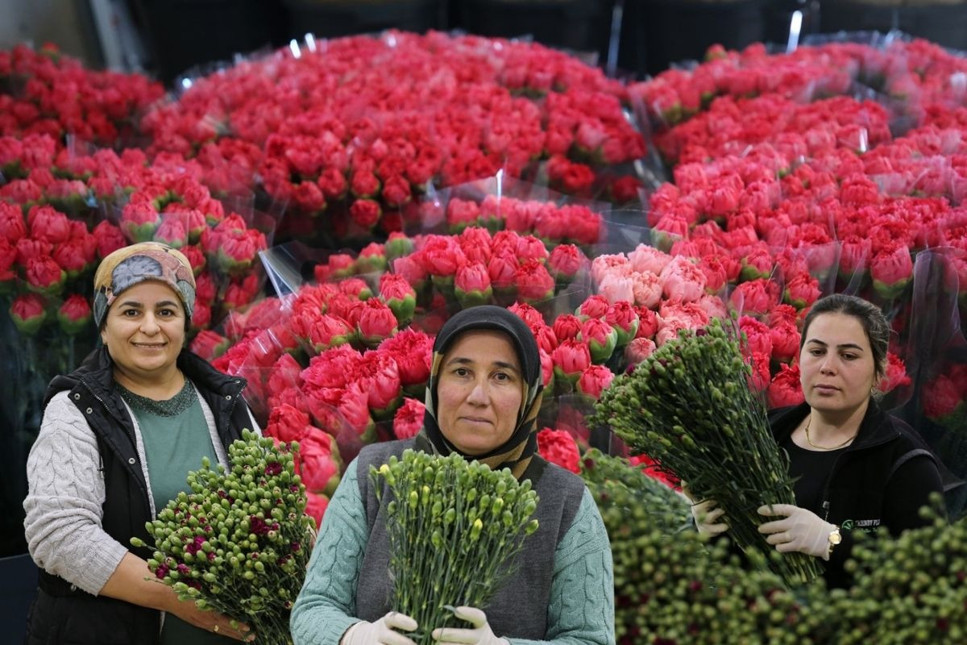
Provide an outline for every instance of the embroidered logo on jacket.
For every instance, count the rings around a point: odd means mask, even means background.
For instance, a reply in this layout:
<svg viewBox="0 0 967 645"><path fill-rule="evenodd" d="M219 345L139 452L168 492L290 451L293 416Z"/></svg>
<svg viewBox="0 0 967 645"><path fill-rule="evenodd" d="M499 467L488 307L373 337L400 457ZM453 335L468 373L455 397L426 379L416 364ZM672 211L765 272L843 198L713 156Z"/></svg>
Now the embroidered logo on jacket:
<svg viewBox="0 0 967 645"><path fill-rule="evenodd" d="M869 532L874 530L881 525L881 521L878 517L877 519L851 520L853 519L846 520L842 523L841 528L846 531L861 530Z"/></svg>

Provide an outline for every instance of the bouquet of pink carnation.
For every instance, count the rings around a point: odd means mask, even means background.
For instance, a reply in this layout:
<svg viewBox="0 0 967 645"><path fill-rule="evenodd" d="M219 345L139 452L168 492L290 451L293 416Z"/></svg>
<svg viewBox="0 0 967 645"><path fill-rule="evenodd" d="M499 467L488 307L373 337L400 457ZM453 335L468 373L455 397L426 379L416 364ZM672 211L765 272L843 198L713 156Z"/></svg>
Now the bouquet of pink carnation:
<svg viewBox="0 0 967 645"><path fill-rule="evenodd" d="M307 494L300 478L294 471L294 457L298 450L298 444L278 443L245 430L242 439L229 446L231 469L227 472L220 464L213 470L205 457L200 470L188 474L191 493L181 493L146 526L156 548L148 566L163 583L172 586L182 600L192 599L201 608L210 608L249 624L261 643L290 643L289 618L291 607L303 583L310 552L314 520L305 513ZM145 546L141 540L133 538L134 546Z"/></svg>

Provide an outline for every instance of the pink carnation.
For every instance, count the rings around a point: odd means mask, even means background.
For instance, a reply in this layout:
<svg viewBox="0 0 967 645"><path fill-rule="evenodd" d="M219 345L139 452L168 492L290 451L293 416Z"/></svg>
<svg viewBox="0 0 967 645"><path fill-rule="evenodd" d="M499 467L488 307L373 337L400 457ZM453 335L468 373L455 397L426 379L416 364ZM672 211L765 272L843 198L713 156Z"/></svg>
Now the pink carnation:
<svg viewBox="0 0 967 645"><path fill-rule="evenodd" d="M396 437L400 439L408 439L417 435L423 426L425 411L425 407L422 402L414 398L406 397L394 416L393 425L393 430Z"/></svg>
<svg viewBox="0 0 967 645"><path fill-rule="evenodd" d="M580 453L576 442L569 432L565 430L553 430L549 428L544 428L538 434L538 453L546 460L574 473L580 473Z"/></svg>

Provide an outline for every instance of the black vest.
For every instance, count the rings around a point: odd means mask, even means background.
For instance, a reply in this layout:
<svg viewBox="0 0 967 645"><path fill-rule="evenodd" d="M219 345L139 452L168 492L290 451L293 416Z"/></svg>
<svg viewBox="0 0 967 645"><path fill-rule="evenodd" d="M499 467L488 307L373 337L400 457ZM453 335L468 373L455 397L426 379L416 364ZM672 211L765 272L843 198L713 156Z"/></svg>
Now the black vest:
<svg viewBox="0 0 967 645"><path fill-rule="evenodd" d="M149 549L136 549L129 544L132 536L148 540L145 524L152 519L147 487L137 449L133 422L120 398L114 391L112 365L106 350L102 348L92 353L79 368L69 375L55 378L48 389L46 402L60 391L68 390L70 400L81 411L97 438L106 493L103 507L102 527L108 534L141 558L148 559L153 552ZM39 574L39 591L30 611L25 642L31 645L47 644L96 645L151 645L160 641L161 612L114 599L88 594L61 578L41 570ZM178 364L188 379L194 383L213 413L218 434L224 447L241 437L241 430L253 426L247 405L239 403L245 383L243 379L226 376L195 355L185 350L178 359Z"/></svg>

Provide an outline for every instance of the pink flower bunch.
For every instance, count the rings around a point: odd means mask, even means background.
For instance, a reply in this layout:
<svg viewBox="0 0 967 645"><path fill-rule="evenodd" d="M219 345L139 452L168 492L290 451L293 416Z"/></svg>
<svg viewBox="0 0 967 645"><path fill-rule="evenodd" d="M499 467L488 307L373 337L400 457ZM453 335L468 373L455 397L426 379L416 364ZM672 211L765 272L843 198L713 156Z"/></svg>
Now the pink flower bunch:
<svg viewBox="0 0 967 645"><path fill-rule="evenodd" d="M14 320L22 333L37 334L44 322L60 323L60 328L70 336L82 332L85 324L90 322L92 312L86 299L83 304L74 296L83 291L82 300L90 296L84 279L89 280L98 260L98 236L88 230L83 222L70 219L63 213L47 205L37 205L26 208L0 200L0 293L12 297L11 310Z"/></svg>
<svg viewBox="0 0 967 645"><path fill-rule="evenodd" d="M501 38L485 38L477 36L469 36L455 40L449 39L448 46L456 45L474 58L501 62L496 77L499 84L517 93L541 96L553 91L564 92L574 88L623 96L625 91L621 83L604 75L599 68L586 65L574 57L563 52L543 46L538 43L521 40L509 40ZM483 72L489 76L490 70Z"/></svg>
<svg viewBox="0 0 967 645"><path fill-rule="evenodd" d="M537 339L542 364L543 382L547 394L545 399L549 404L555 396L576 393L593 400L599 398L602 391L609 386L614 376L614 369L624 368L623 351L641 331L638 311L628 302L610 303L601 296L591 296L572 314L560 315L549 324L537 309L519 301L509 308L527 324Z"/></svg>
<svg viewBox="0 0 967 645"><path fill-rule="evenodd" d="M652 122L668 128L698 113L715 97L724 95L739 98L747 98L768 94L783 96L799 103L808 103L818 96L845 95L860 72L860 63L869 48L855 43L833 43L812 47L801 47L790 53L768 55L764 44L754 43L741 52L724 50L720 45L710 48L705 61L693 69L673 69L662 72L651 80L630 84L628 90L632 101L640 104Z"/></svg>
<svg viewBox="0 0 967 645"><path fill-rule="evenodd" d="M202 177L220 187L237 186L243 175L229 172L232 166L254 173L249 184L311 216L326 212L326 220L346 218L364 233L379 223L385 231L400 230L390 213L405 211L431 180L440 185L454 185L504 170L514 177L524 175L542 158L570 159L584 177L595 177L597 167L627 162L644 155L644 140L622 115L623 86L575 59L531 43L432 33L422 36L397 32L380 38L365 36L329 40L324 52L306 49L295 56L287 49L259 61L247 61L216 75L198 80L176 100L158 107L144 118L144 126L152 135L151 154L169 150L203 165ZM566 184L580 191L592 184L584 179ZM545 97L540 103L529 97L537 93Z"/></svg>
<svg viewBox="0 0 967 645"><path fill-rule="evenodd" d="M627 347L626 356L629 363L636 364L648 356L654 348L676 337L679 330L701 328L712 318L726 315L725 305L721 298L710 290L707 276L700 261L686 255L671 255L646 245L640 245L628 254L601 255L592 260L592 278L600 298L615 305L626 302L634 307L641 323L635 335L636 340Z"/></svg>
<svg viewBox="0 0 967 645"><path fill-rule="evenodd" d="M394 259L391 264L395 275L402 276L410 284L417 296L417 304L425 311L463 307L487 303L509 304L517 300L534 304L553 298L579 277L588 264L586 256L573 244L560 244L549 253L544 243L536 237L506 230L492 234L485 228L469 227L456 236L428 235L412 238L412 252ZM399 247L401 237L387 243Z"/></svg>
<svg viewBox="0 0 967 645"><path fill-rule="evenodd" d="M961 127L941 127L929 123L889 143L877 147L862 158L865 173L876 183L882 194L892 196L944 197L955 206L961 204L967 196L967 166L964 161L967 157L967 144Z"/></svg>
<svg viewBox="0 0 967 645"><path fill-rule="evenodd" d="M603 232L602 216L585 205L573 204L558 206L552 201L533 199L520 199L503 195L488 195L478 201L454 196L448 200L445 211L448 230L452 233L459 233L469 226L480 226L492 230L504 229L524 235L534 235L550 245L570 243L585 247L598 243Z"/></svg>
<svg viewBox="0 0 967 645"><path fill-rule="evenodd" d="M933 105L941 105L952 108L962 104L964 91L962 77L967 70L967 63L963 58L940 46L922 39L914 39L909 41L897 40L890 42L881 55L881 60L877 61L878 68L873 71L882 82L882 90L895 99L900 100L903 111L918 118Z"/></svg>
<svg viewBox="0 0 967 645"><path fill-rule="evenodd" d="M800 104L775 94L765 94L755 98L746 99L724 96L714 100L709 109L688 121L656 135L655 143L665 159L678 162L703 161L727 155L742 155L748 146L769 146L785 158L787 167L800 156L814 157L839 148L861 153L891 138L886 108L870 100L861 102L849 97L836 97L805 104Z"/></svg>
<svg viewBox="0 0 967 645"><path fill-rule="evenodd" d="M967 409L964 402L967 397L967 365L952 363L929 379L922 388L922 409L927 418L949 428L962 428L966 420L965 415Z"/></svg>
<svg viewBox="0 0 967 645"><path fill-rule="evenodd" d="M675 167L676 184L665 184L652 195L649 221L653 226L652 237L659 249L700 258L700 264L713 288L727 287L756 293L733 294L732 298L767 306L776 296L767 290L768 302L759 288L740 283L765 279L779 280L779 300L804 309L820 295L825 281L836 277L842 284L871 282L879 298L895 299L912 279L914 255L921 249L941 245L958 246L963 214L943 199L923 197L892 197L884 195L874 177L865 174L861 162L851 154L852 162L835 152L803 163L780 180L774 174L775 165L758 165L754 159L723 157L709 164L687 163Z"/></svg>
<svg viewBox="0 0 967 645"><path fill-rule="evenodd" d="M663 72L652 79L629 85L628 91L631 101L639 107L639 112L660 128L669 128L703 111L717 97L748 98L771 94L806 103L821 97L847 95L857 84L888 93L897 110L920 119L936 105L951 107L962 103L963 93L962 75L967 69L963 58L937 45L921 39L890 39L881 46L842 41L798 48L790 53L769 54L761 43L752 44L741 52L724 50L721 46L711 46L704 62L692 69L674 69Z"/></svg>
<svg viewBox="0 0 967 645"><path fill-rule="evenodd" d="M595 166L618 164L643 157L645 153L644 141L622 113L622 94L579 87L569 89L563 92L548 94L546 101L547 139L545 150L548 155L572 155Z"/></svg>
<svg viewBox="0 0 967 645"><path fill-rule="evenodd" d="M80 61L60 53L56 46L47 44L38 51L22 44L0 53L0 101L0 136L48 135L58 140L70 135L82 141L104 146L113 146L120 140L138 134L137 119L142 112L163 96L164 91L161 85L140 74L125 74L85 69Z"/></svg>

